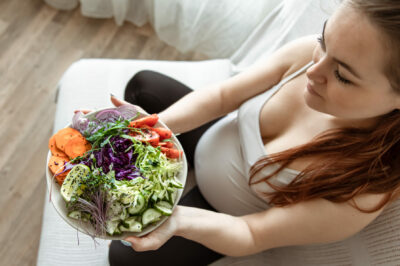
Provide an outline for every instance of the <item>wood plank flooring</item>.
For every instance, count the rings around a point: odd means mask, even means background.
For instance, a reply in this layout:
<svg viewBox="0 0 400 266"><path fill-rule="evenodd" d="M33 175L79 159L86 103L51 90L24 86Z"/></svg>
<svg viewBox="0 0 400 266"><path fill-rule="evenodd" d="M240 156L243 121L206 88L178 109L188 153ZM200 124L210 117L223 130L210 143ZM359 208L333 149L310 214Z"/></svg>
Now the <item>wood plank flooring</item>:
<svg viewBox="0 0 400 266"><path fill-rule="evenodd" d="M204 56L195 53L183 54L159 40L149 25L139 28L127 22L119 28L112 19L95 19L83 17L78 9L70 11L58 11L48 6L41 0L0 0L0 207L0 265L35 265L40 236L43 204L45 189L45 161L47 150L47 141L51 134L54 120L55 105L54 101L56 85L62 74L70 64L81 58L108 58L174 60L204 60Z"/></svg>

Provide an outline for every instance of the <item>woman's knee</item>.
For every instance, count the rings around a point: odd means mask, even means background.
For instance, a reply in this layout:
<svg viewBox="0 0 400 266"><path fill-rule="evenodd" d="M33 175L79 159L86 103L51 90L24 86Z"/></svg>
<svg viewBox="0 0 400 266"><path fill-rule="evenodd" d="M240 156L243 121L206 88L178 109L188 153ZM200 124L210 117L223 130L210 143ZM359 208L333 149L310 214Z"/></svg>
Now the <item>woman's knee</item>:
<svg viewBox="0 0 400 266"><path fill-rule="evenodd" d="M162 111L193 90L176 80L168 76L154 71L144 70L135 74L128 83L126 88L124 97L126 101L140 106L148 112L157 113Z"/></svg>
<svg viewBox="0 0 400 266"><path fill-rule="evenodd" d="M129 81L126 85L124 99L131 102L130 100L135 100L135 96L137 96L141 91L145 91L152 87L152 81L154 81L155 77L156 76L161 75L158 73L153 71L147 70L144 70L137 72Z"/></svg>

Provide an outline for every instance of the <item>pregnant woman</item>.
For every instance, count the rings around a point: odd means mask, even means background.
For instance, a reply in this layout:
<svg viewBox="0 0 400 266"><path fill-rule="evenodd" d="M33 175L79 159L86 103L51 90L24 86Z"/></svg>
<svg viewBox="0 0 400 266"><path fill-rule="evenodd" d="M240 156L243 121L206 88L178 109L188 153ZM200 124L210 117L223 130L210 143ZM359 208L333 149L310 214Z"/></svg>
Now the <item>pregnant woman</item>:
<svg viewBox="0 0 400 266"><path fill-rule="evenodd" d="M399 197L400 184L400 3L396 0L345 0L325 24L321 37L306 37L290 43L280 49L267 60L223 82L195 91L168 77L149 71L138 72L128 83L125 93L126 102L111 98L115 105L131 103L139 105L150 113L158 113L160 117L179 137L190 163L194 168L198 185L183 198L171 217L160 228L141 238L127 237L130 247L114 240L110 246L109 259L111 265L206 265L225 255L242 256L258 253L276 247L339 241L359 232L380 214L385 207Z"/></svg>

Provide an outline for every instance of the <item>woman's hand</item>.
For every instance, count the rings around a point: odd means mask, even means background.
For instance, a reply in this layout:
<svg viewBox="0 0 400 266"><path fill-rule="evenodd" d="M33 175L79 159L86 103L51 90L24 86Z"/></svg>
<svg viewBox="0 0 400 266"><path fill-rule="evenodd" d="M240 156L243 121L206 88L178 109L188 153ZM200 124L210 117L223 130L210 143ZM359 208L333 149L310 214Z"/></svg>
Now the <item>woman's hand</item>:
<svg viewBox="0 0 400 266"><path fill-rule="evenodd" d="M142 237L128 237L124 240L130 242L133 249L140 252L143 251L156 250L166 243L170 238L176 234L178 228L179 212L180 206L176 206L176 207L172 215L158 228L147 235Z"/></svg>
<svg viewBox="0 0 400 266"><path fill-rule="evenodd" d="M131 105L131 104L123 100L119 99L113 95L111 93L110 96L111 101L114 105L116 107L123 105ZM74 113L81 112L85 114L92 112L93 112L93 110L85 109L77 109L79 110L74 110Z"/></svg>

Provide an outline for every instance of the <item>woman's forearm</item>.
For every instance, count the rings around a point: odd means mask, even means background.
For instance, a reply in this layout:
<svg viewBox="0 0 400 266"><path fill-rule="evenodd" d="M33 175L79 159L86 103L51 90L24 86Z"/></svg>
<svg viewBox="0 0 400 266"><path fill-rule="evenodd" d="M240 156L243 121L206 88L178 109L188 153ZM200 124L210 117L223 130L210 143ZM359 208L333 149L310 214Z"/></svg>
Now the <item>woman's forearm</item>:
<svg viewBox="0 0 400 266"><path fill-rule="evenodd" d="M222 254L232 256L242 256L252 254L252 247L254 247L252 234L247 224L243 219L225 214L210 211L196 208L181 206L177 206L174 215L177 216L177 230L176 235L198 242L211 249Z"/></svg>
<svg viewBox="0 0 400 266"><path fill-rule="evenodd" d="M223 115L221 105L219 85L215 84L208 87L196 90L188 94L159 114L160 120L166 124L174 133L183 133L198 127Z"/></svg>

